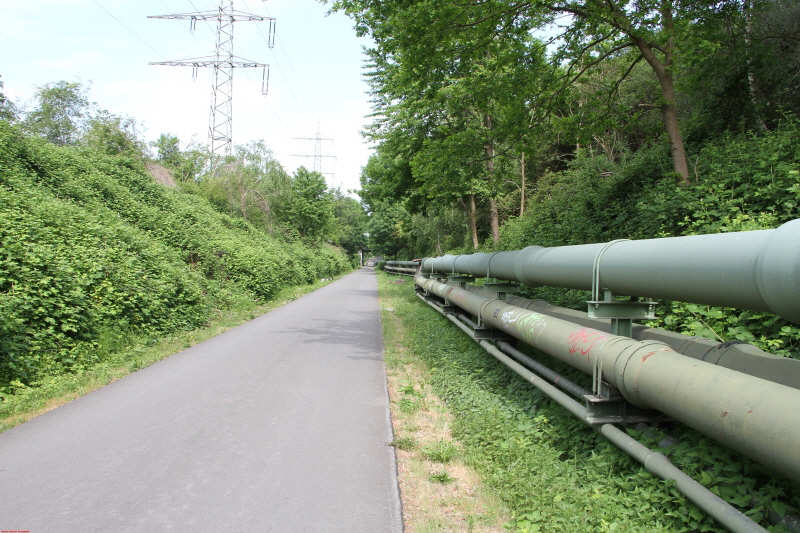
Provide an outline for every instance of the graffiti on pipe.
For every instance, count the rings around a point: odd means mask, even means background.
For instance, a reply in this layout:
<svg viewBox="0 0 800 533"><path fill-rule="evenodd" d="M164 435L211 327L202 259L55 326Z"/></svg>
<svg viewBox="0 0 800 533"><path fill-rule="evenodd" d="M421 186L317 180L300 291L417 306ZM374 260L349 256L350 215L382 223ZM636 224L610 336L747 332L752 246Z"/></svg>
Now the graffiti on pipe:
<svg viewBox="0 0 800 533"><path fill-rule="evenodd" d="M499 321L503 329L510 330L512 327L523 335L525 341L532 345L536 345L540 336L545 329L546 325L546 319L545 315L529 312L521 312L514 310L508 310L501 313L499 308L495 310L494 319Z"/></svg>
<svg viewBox="0 0 800 533"><path fill-rule="evenodd" d="M574 354L579 352L581 356L588 356L593 347L599 342L607 338L607 336L596 330L589 328L580 328L582 329L573 331L569 336L569 353Z"/></svg>
<svg viewBox="0 0 800 533"><path fill-rule="evenodd" d="M500 320L503 328L507 330L509 329L509 325L517 321L518 316L513 316L515 315L514 311L509 310L502 313Z"/></svg>

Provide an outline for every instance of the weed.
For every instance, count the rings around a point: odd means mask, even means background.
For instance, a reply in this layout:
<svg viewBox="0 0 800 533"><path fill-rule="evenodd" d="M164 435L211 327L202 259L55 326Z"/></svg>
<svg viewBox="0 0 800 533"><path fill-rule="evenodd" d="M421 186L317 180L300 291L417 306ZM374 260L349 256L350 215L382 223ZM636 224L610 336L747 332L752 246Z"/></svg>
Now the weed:
<svg viewBox="0 0 800 533"><path fill-rule="evenodd" d="M398 406L401 412L405 414L412 414L418 411L421 407L421 403L418 399L405 397L398 402Z"/></svg>
<svg viewBox="0 0 800 533"><path fill-rule="evenodd" d="M422 448L421 453L429 460L441 463L448 463L457 455L458 450L454 444L450 441L445 440L441 440Z"/></svg>
<svg viewBox="0 0 800 533"><path fill-rule="evenodd" d="M457 480L450 476L446 470L441 470L441 471L430 475L429 478L430 481L443 484L448 484Z"/></svg>
<svg viewBox="0 0 800 533"><path fill-rule="evenodd" d="M412 437L396 437L389 445L401 450L405 451L409 451L415 449L417 445L416 439Z"/></svg>

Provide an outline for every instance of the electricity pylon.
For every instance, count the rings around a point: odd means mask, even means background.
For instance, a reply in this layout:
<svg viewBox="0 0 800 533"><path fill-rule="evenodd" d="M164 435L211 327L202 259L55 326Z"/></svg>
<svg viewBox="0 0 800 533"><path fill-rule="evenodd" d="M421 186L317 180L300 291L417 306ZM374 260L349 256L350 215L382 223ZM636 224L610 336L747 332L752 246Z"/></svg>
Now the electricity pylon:
<svg viewBox="0 0 800 533"><path fill-rule="evenodd" d="M293 157L313 158L313 169L314 171L322 174L322 158L332 158L336 161L336 156L322 153L322 141L329 141L333 142L333 138L328 138L322 137L318 124L317 130L314 137L295 138L295 140L303 140L314 141L315 145L314 154L294 154ZM331 175L331 173L326 173Z"/></svg>
<svg viewBox="0 0 800 533"><path fill-rule="evenodd" d="M212 67L214 71L209 130L209 145L213 167L216 154L232 155L232 122L233 68L262 68L262 95L267 94L270 65L251 61L235 56L233 50L234 23L240 21L269 21L269 33L266 39L269 47L274 47L276 20L272 18L243 12L234 9L233 4L234 0L220 0L218 9L199 12L152 16L147 17L152 18L190 21L190 30L194 31L198 20L208 21L213 20L217 21L216 36L216 48L213 56L149 63L150 65L189 66L193 68L193 78L197 77L198 70L202 67Z"/></svg>

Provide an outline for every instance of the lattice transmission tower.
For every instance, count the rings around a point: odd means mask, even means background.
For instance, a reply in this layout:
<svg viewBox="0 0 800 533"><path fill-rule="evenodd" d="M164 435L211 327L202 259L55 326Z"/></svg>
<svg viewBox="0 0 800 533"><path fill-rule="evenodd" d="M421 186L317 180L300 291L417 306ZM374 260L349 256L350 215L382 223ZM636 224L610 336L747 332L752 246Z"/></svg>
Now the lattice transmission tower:
<svg viewBox="0 0 800 533"><path fill-rule="evenodd" d="M178 20L190 20L190 31L195 31L197 21L216 21L216 48L213 56L182 59L173 61L151 62L150 65L189 66L193 68L192 75L195 79L201 66L214 68L209 128L209 146L213 167L215 155L232 155L233 72L234 68L262 68L262 94L267 95L269 76L269 65L248 60L235 56L233 52L234 24L240 21L269 21L268 35L265 39L270 48L274 47L276 22L274 18L242 12L234 9L234 0L220 0L218 8L206 11L153 16L147 18Z"/></svg>
<svg viewBox="0 0 800 533"><path fill-rule="evenodd" d="M315 136L309 137L295 138L295 140L301 140L314 141L314 154L293 154L293 157L313 158L313 170L319 173L333 176L333 173L322 173L322 158L332 158L336 161L336 156L322 153L322 141L330 141L333 143L334 139L323 137L320 131L319 124L318 124Z"/></svg>

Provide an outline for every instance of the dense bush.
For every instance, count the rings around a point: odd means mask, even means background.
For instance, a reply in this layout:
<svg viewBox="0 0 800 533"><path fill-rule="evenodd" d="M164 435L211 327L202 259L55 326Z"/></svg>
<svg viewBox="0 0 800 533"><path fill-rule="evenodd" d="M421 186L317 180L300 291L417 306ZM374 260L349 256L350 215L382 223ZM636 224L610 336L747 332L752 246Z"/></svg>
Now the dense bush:
<svg viewBox="0 0 800 533"><path fill-rule="evenodd" d="M201 327L207 322L211 308L224 306L221 287L262 300L270 299L283 286L303 284L340 273L349 268L349 260L341 250L327 245L312 249L300 243L280 242L242 219L219 213L203 197L158 185L145 171L140 159L103 155L87 148L59 147L37 138L27 137L5 121L0 121L0 390L11 384L30 384L44 375L85 368L98 361L114 338L130 333L157 337L171 331Z"/></svg>

